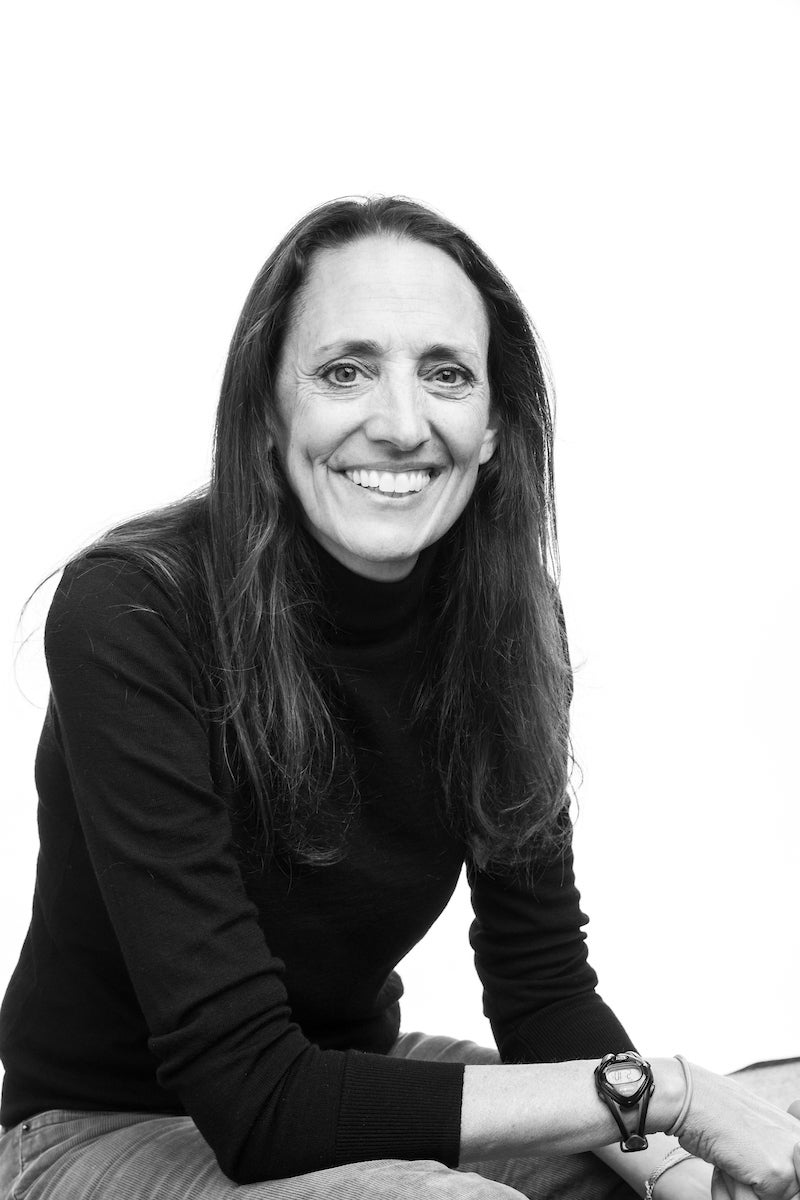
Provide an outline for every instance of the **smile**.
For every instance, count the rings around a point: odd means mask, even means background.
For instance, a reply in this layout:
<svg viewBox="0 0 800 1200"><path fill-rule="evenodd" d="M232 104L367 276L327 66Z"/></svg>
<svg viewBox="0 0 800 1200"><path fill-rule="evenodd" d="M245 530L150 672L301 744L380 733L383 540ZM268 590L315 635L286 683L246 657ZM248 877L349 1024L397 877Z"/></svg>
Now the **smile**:
<svg viewBox="0 0 800 1200"><path fill-rule="evenodd" d="M420 492L430 484L432 476L431 471L418 471L395 473L383 471L360 469L352 469L344 472L345 476L354 484L364 489L390 496L403 496Z"/></svg>

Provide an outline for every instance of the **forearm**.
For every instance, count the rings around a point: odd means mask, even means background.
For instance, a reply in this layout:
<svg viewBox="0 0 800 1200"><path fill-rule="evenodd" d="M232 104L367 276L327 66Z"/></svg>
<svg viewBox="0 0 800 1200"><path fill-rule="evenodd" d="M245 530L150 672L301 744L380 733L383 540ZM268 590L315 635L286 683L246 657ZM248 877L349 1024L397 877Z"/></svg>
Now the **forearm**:
<svg viewBox="0 0 800 1200"><path fill-rule="evenodd" d="M668 1154L679 1146L678 1140L663 1133L658 1132L648 1135L648 1149L634 1153L626 1153L621 1150L618 1142L595 1149L596 1155L619 1174L640 1196L644 1196L646 1181L664 1161ZM673 1197L678 1197L682 1200L709 1200L713 1167L699 1159L690 1158L679 1161L658 1178L654 1191L656 1200L669 1200Z"/></svg>
<svg viewBox="0 0 800 1200"><path fill-rule="evenodd" d="M534 1153L568 1154L597 1149L619 1140L619 1131L608 1109L597 1095L593 1073L597 1059L551 1064L484 1066L466 1066L464 1078L461 1131L461 1161L471 1161ZM655 1089L648 1108L647 1131L651 1133L669 1128L679 1112L684 1094L684 1077L679 1063L672 1059L657 1059L652 1061Z"/></svg>

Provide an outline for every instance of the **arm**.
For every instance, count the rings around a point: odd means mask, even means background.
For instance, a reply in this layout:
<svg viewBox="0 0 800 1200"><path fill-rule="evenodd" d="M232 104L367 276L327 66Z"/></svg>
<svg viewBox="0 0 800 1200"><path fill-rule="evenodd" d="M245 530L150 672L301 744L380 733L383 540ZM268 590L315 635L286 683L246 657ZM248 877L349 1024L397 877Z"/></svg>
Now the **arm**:
<svg viewBox="0 0 800 1200"><path fill-rule="evenodd" d="M590 1067L606 1052L635 1048L626 1032L595 991L596 977L588 963L582 926L586 921L574 881L570 848L561 859L551 862L531 889L521 878L488 876L472 867L468 869L476 918L470 934L484 991L484 1006L504 1062L532 1064L497 1068L466 1067L462 1132L470 1159L510 1151L519 1154L524 1144L552 1151L593 1150L643 1194L645 1181L676 1138L657 1137L650 1151L622 1155L612 1118L596 1096ZM709 1197L711 1164L719 1166L731 1177L770 1196L792 1197L799 1191L791 1157L800 1136L800 1124L732 1081L696 1066L694 1100L679 1135L680 1144L704 1162L679 1164L659 1181L657 1197ZM673 1125L683 1093L682 1070L675 1059L655 1060L656 1088L648 1115L648 1132L661 1134ZM488 1071L499 1072L493 1080L484 1074Z"/></svg>
<svg viewBox="0 0 800 1200"><path fill-rule="evenodd" d="M489 1019L502 1060L507 1063L550 1063L576 1059L600 1058L605 1052L635 1049L633 1041L616 1016L596 992L597 977L588 960L584 927L589 920L580 908L580 895L575 883L569 814L565 809L560 819L565 841L564 852L541 866L532 885L519 873L509 872L490 874L467 862L467 874L475 917L470 933L477 972L483 985L484 1011Z"/></svg>
<svg viewBox="0 0 800 1200"><path fill-rule="evenodd" d="M616 1143L595 1150L597 1156L624 1178L640 1196L644 1196L645 1183L673 1149L680 1148L679 1140L663 1133L655 1133L648 1136L648 1149L634 1154L624 1154ZM710 1200L713 1165L693 1157L679 1162L658 1178L656 1186L656 1200Z"/></svg>
<svg viewBox="0 0 800 1200"><path fill-rule="evenodd" d="M241 1183L380 1157L457 1159L463 1067L452 1064L410 1062L351 1051L324 1051L309 1042L292 1018L282 962L271 953L240 875L228 809L212 780L209 726L201 712L209 699L177 601L137 568L112 558L91 558L67 570L48 617L45 642L53 695L54 725L92 869L147 1027L159 1083L181 1102L214 1150L224 1172Z"/></svg>
<svg viewBox="0 0 800 1200"><path fill-rule="evenodd" d="M470 1160L537 1152L562 1154L601 1149L601 1154L643 1194L640 1162L647 1161L647 1176L673 1141L654 1136L652 1150L617 1157L618 1151L610 1145L619 1136L612 1118L595 1093L593 1074L595 1060L560 1063L466 1068L462 1117L462 1155ZM694 1097L677 1131L680 1144L705 1162L677 1166L657 1184L659 1197L709 1195L711 1178L707 1163L717 1167L713 1194L721 1200L727 1191L743 1200L759 1197L793 1200L800 1192L796 1169L800 1162L800 1122L729 1079L694 1065ZM651 1136L672 1128L682 1110L685 1091L683 1072L675 1059L655 1059L652 1063L656 1085L648 1110L647 1131Z"/></svg>
<svg viewBox="0 0 800 1200"><path fill-rule="evenodd" d="M465 1160L516 1156L527 1151L548 1154L572 1154L603 1147L620 1136L609 1111L597 1096L593 1076L595 1060L577 1060L568 1062L484 1067L468 1066L465 1070L461 1149ZM681 1105L683 1078L679 1064L666 1058L652 1064L660 1082L653 1095L648 1113L648 1130L669 1127Z"/></svg>

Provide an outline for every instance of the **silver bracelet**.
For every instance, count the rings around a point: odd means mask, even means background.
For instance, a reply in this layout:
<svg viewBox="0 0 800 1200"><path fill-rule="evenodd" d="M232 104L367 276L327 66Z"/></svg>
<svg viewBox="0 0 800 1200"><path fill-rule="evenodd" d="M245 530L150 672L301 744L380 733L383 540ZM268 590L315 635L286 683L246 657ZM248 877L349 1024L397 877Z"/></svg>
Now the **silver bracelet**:
<svg viewBox="0 0 800 1200"><path fill-rule="evenodd" d="M645 1186L644 1200L653 1200L654 1187L659 1178L672 1167L692 1156L688 1151L678 1146L669 1152L653 1171L647 1180Z"/></svg>
<svg viewBox="0 0 800 1200"><path fill-rule="evenodd" d="M687 1060L681 1054L676 1054L675 1057L680 1064L684 1073L685 1090L683 1102L679 1113L672 1125L666 1132L671 1135L679 1136L681 1129L689 1110L693 1094L693 1077Z"/></svg>

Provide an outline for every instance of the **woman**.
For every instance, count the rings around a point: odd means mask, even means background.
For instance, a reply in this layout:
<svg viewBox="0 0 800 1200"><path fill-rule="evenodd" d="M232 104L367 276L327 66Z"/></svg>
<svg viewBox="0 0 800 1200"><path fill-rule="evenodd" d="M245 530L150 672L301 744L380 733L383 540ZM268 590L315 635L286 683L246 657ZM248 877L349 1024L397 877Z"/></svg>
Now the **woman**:
<svg viewBox="0 0 800 1200"><path fill-rule="evenodd" d="M647 1086L631 1117L597 1091L597 1059L633 1048L630 1037L595 992L571 868L566 795L570 677L558 599L547 569L555 545L547 391L529 323L515 292L466 234L417 204L392 200L334 202L311 213L286 236L258 275L233 337L219 407L213 476L207 492L115 530L67 566L48 617L45 646L53 690L37 759L41 845L32 925L4 1003L0 1041L5 1067L0 1194L31 1197L232 1197L362 1196L623 1196L657 1174L660 1198L709 1192L716 1163L715 1195L798 1195L793 1155L800 1124L730 1082L672 1059L645 1064L624 1066ZM500 1055L471 1045L399 1032L400 982L393 969L447 904L465 858L477 917L470 934ZM703 1158L663 1164L676 1142ZM648 1148L624 1154L619 1142L650 1133Z"/></svg>

